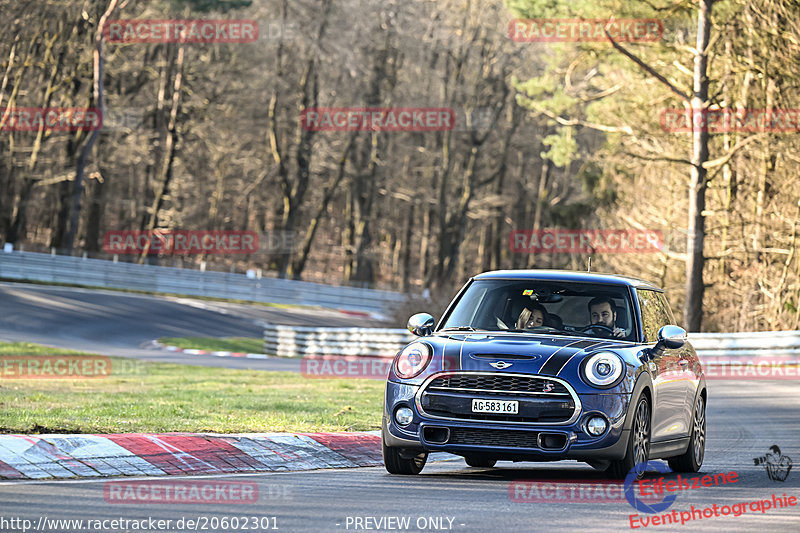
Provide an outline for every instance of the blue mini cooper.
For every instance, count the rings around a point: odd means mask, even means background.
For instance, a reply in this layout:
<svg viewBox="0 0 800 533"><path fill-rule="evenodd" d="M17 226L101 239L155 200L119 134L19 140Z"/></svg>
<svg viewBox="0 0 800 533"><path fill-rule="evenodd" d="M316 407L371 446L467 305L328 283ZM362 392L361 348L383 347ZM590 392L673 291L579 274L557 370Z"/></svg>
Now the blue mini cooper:
<svg viewBox="0 0 800 533"><path fill-rule="evenodd" d="M386 383L382 431L384 465L391 474L417 474L423 469L430 451L442 451L463 456L469 466L490 468L499 460L520 461L549 461L571 459L585 462L615 478L625 478L632 469L641 478L648 460L666 459L675 472L697 472L702 464L705 445L705 408L707 395L704 375L698 357L675 321L662 290L648 282L623 276L559 271L523 270L486 272L469 280L450 304L437 326L432 316L423 313L412 316L407 328L421 338L405 347L395 358Z"/></svg>

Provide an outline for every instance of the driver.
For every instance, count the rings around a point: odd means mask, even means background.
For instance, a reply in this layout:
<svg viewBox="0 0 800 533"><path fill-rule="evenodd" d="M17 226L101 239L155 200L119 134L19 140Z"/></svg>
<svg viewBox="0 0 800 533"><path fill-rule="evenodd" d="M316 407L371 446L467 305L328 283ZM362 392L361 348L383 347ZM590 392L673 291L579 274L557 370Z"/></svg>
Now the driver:
<svg viewBox="0 0 800 533"><path fill-rule="evenodd" d="M529 329L540 326L543 326L547 315L546 309L540 303L531 303L521 312L516 325L517 329Z"/></svg>
<svg viewBox="0 0 800 533"><path fill-rule="evenodd" d="M617 315L616 307L613 301L610 297L597 297L588 302L588 307L591 325L601 325L610 328L614 337L625 337L625 331L615 326Z"/></svg>

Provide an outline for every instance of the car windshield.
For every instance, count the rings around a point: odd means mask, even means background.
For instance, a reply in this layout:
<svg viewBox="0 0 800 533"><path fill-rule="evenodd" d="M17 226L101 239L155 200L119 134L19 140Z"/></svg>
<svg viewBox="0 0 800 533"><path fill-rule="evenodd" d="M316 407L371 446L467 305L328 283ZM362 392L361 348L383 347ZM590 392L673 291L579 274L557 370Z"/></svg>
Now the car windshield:
<svg viewBox="0 0 800 533"><path fill-rule="evenodd" d="M465 291L447 317L440 330L457 331L504 331L522 333L539 333L549 335L569 335L626 340L635 340L636 336L628 289L621 286L590 283L559 282L528 280L476 280Z"/></svg>

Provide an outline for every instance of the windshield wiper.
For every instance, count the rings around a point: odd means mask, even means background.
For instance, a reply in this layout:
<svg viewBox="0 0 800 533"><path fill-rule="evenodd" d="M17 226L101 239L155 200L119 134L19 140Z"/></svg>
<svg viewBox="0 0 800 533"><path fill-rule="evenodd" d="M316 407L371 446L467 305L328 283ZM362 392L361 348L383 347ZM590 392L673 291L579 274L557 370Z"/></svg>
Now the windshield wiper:
<svg viewBox="0 0 800 533"><path fill-rule="evenodd" d="M478 331L478 330L470 326L458 326L456 327L450 327L444 328L439 331Z"/></svg>

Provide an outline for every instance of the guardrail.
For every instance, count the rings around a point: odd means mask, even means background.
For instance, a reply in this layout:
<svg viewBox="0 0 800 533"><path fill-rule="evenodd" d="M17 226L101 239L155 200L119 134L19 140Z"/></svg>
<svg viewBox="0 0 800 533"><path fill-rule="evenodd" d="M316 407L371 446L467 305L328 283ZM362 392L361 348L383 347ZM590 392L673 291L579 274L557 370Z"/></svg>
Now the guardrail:
<svg viewBox="0 0 800 533"><path fill-rule="evenodd" d="M404 329L368 328L329 328L301 327L267 324L262 324L264 328L264 353L290 357L302 357L308 355L346 355L392 357L406 344L417 338ZM708 362L719 362L719 358L730 359L750 358L759 356L780 357L800 356L800 331L781 331L777 332L717 333L690 333L689 339L701 359Z"/></svg>
<svg viewBox="0 0 800 533"><path fill-rule="evenodd" d="M18 280L59 283L105 288L111 288L241 300L285 304L310 305L328 308L386 314L390 312L391 306L402 302L406 299L402 293L342 286L332 286L309 282L272 278L250 278L242 274L205 271L65 256L28 252L0 252L0 278Z"/></svg>
<svg viewBox="0 0 800 533"><path fill-rule="evenodd" d="M404 329L372 328L299 327L269 324L262 324L264 328L264 349L267 354L290 357L300 357L314 355L341 355L383 357L394 357L398 351L416 337Z"/></svg>
<svg viewBox="0 0 800 533"><path fill-rule="evenodd" d="M800 331L773 331L769 332L714 333L689 333L689 340L701 358L738 358L763 356L776 357L787 357L800 356Z"/></svg>

